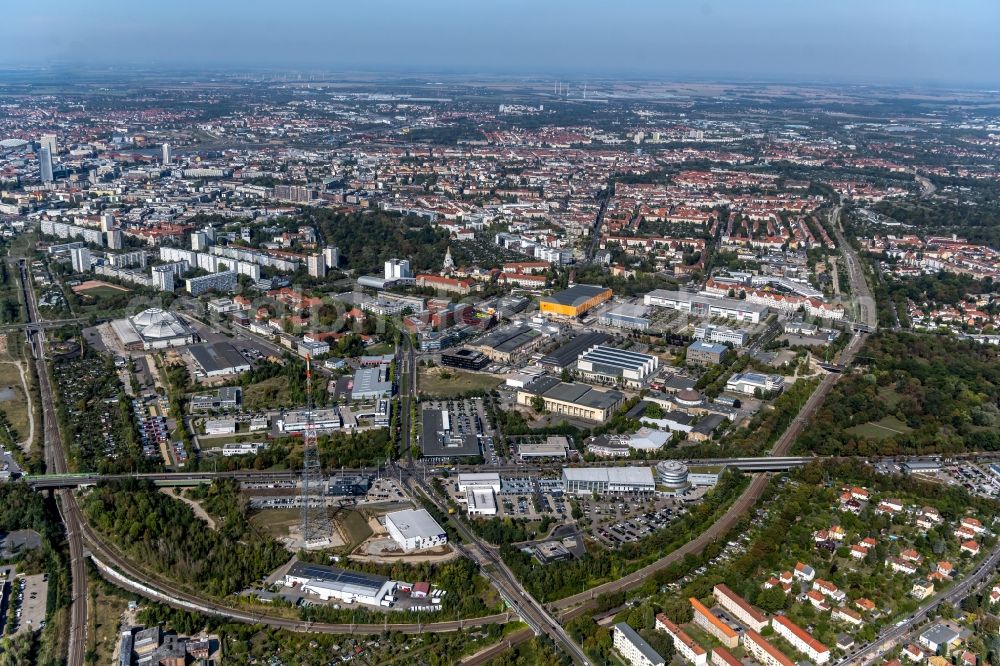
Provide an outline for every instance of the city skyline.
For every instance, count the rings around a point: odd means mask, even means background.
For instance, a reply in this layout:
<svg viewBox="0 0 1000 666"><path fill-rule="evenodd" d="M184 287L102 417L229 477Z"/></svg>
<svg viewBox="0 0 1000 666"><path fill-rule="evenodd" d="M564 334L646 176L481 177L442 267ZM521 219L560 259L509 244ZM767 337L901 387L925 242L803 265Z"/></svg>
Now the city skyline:
<svg viewBox="0 0 1000 666"><path fill-rule="evenodd" d="M185 0L162 6L141 6L114 0L85 10L64 0L51 0L46 3L9 7L5 19L9 29L0 57L9 66L93 67L134 65L164 67L326 69L375 72L480 73L539 76L759 80L822 83L857 83L989 86L998 83L994 65L1000 61L1000 48L991 31L1000 19L1000 5L974 0L947 5L921 0L910 2L804 4L785 1L763 3L713 2L670 4L639 2L612 9L592 2L532 4L518 0L495 10L442 1L414 5L395 2L367 3L363 6L321 6L297 0L277 6L254 3L219 2L206 6ZM591 20L600 11L601 21Z"/></svg>

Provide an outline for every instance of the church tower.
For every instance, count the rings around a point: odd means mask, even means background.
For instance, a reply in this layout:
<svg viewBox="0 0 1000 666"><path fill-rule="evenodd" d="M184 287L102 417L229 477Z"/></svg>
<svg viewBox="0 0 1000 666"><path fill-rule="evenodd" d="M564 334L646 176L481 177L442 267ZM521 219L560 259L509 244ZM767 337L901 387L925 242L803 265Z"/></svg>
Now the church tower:
<svg viewBox="0 0 1000 666"><path fill-rule="evenodd" d="M455 267L450 251L450 245L446 251L446 255L444 259L443 265L443 269L442 269L444 273L452 273Z"/></svg>

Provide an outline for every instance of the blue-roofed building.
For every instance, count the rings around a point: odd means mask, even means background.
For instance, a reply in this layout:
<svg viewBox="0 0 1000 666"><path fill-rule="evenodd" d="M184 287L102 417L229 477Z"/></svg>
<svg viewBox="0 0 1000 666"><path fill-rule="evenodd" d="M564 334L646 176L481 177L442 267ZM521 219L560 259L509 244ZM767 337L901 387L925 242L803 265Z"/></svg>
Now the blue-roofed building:
<svg viewBox="0 0 1000 666"><path fill-rule="evenodd" d="M715 365L721 363L723 356L730 350L726 345L718 343L712 343L699 340L688 346L686 354L686 359L688 362Z"/></svg>
<svg viewBox="0 0 1000 666"><path fill-rule="evenodd" d="M600 315L600 321L602 325L634 330L647 330L652 322L648 316L648 307L641 304L624 304L613 308Z"/></svg>
<svg viewBox="0 0 1000 666"><path fill-rule="evenodd" d="M132 666L133 660L133 634L131 629L121 632L118 662L118 666Z"/></svg>

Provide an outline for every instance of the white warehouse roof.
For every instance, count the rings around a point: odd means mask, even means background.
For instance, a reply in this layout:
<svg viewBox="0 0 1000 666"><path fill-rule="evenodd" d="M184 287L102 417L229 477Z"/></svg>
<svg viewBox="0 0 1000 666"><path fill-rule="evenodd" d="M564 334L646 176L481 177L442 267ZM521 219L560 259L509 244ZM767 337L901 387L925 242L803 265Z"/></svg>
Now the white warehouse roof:
<svg viewBox="0 0 1000 666"><path fill-rule="evenodd" d="M501 486L501 482L499 473L491 472L486 472L482 473L460 473L458 476L458 485L460 491L464 491L470 487L489 487L494 488L497 493Z"/></svg>
<svg viewBox="0 0 1000 666"><path fill-rule="evenodd" d="M391 522L404 538L420 537L429 539L445 533L445 531L425 509L409 509L386 514L386 521Z"/></svg>
<svg viewBox="0 0 1000 666"><path fill-rule="evenodd" d="M617 485L655 485L651 467L633 467L579 468L563 468L563 479L571 481L604 482Z"/></svg>

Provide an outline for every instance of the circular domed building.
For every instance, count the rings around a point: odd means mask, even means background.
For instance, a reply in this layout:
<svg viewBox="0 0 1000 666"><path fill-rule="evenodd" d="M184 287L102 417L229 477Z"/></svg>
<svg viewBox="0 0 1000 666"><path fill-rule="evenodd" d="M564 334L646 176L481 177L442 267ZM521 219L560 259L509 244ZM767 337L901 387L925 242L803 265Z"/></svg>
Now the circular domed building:
<svg viewBox="0 0 1000 666"><path fill-rule="evenodd" d="M688 486L688 469L686 465L680 461L670 460L658 462L656 466L657 483L662 486L665 486L668 491L676 491L684 489Z"/></svg>
<svg viewBox="0 0 1000 666"><path fill-rule="evenodd" d="M696 407L704 405L704 398L700 392L694 389L682 389L676 394L674 399L677 404L684 407Z"/></svg>
<svg viewBox="0 0 1000 666"><path fill-rule="evenodd" d="M126 348L147 350L189 345L194 343L195 335L192 329L174 314L158 308L149 308L127 319L112 321L112 328Z"/></svg>

